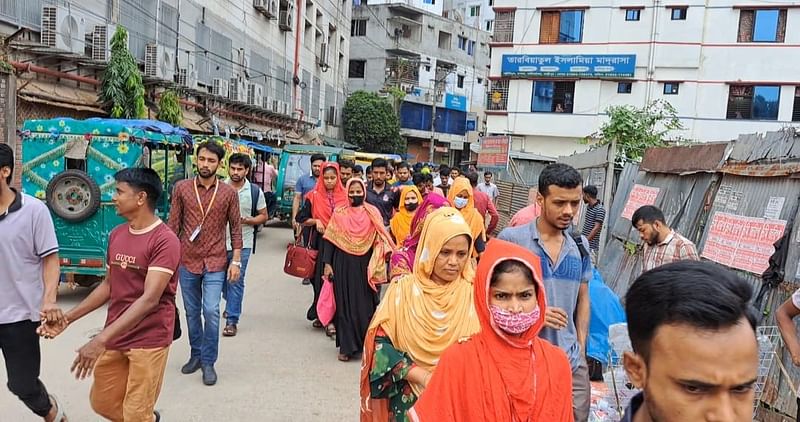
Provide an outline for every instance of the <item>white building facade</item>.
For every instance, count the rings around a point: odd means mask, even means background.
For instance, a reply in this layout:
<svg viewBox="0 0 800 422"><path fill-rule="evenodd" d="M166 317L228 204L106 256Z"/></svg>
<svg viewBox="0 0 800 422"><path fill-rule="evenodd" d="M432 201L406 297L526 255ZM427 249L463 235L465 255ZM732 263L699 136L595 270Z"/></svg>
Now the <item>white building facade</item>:
<svg viewBox="0 0 800 422"><path fill-rule="evenodd" d="M487 103L487 133L512 135L516 149L552 156L564 155L587 148L580 140L598 129L606 118L604 113L608 106L628 104L642 106L654 100L665 100L675 107L685 129L671 136L700 141L723 141L733 139L742 133L773 131L800 121L800 3L781 1L766 3L740 1L691 2L676 4L660 1L613 0L585 2L570 0L565 2L496 0L490 76L491 86Z"/></svg>
<svg viewBox="0 0 800 422"><path fill-rule="evenodd" d="M494 0L445 0L443 13L444 17L448 18L485 31L492 32L494 21L494 9L493 11Z"/></svg>

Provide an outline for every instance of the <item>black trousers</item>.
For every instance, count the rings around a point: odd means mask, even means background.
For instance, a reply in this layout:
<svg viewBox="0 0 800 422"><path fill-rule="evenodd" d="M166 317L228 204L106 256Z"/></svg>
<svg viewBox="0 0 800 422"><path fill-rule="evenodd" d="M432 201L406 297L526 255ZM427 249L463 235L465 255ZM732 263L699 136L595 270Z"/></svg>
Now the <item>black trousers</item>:
<svg viewBox="0 0 800 422"><path fill-rule="evenodd" d="M3 354L8 378L7 386L32 412L41 417L45 417L51 410L51 404L47 390L39 379L41 358L40 354L39 337L36 331L39 323L31 321L22 321L8 324L0 324L0 348Z"/></svg>

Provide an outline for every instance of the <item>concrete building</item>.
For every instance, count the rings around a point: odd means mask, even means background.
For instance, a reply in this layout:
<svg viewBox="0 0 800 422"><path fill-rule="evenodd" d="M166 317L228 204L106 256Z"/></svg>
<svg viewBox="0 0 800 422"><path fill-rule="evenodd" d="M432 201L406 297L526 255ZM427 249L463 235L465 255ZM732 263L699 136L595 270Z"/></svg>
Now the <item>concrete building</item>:
<svg viewBox="0 0 800 422"><path fill-rule="evenodd" d="M712 3L693 1L672 4L660 1L606 0L587 2L569 1L496 0L491 63L491 89L487 115L487 133L514 135L515 148L550 156L562 155L585 149L579 140L597 130L605 119L604 112L608 106L626 104L641 106L655 100L666 100L675 107L685 129L671 135L699 141L732 140L742 133L773 131L800 121L800 81L796 69L800 61L800 5L787 1L765 3L725 0Z"/></svg>
<svg viewBox="0 0 800 422"><path fill-rule="evenodd" d="M494 0L445 0L443 15L445 17L492 33L494 21Z"/></svg>
<svg viewBox="0 0 800 422"><path fill-rule="evenodd" d="M408 152L412 161L430 161L430 137L435 136L435 162L456 163L469 160L470 153L468 142L476 140L482 125L488 69L489 33L442 17L440 2L438 15L418 8L416 0L404 2L355 6L352 13L348 89L352 92L358 90L381 92L392 86L403 89L407 93L400 107L401 132L408 142ZM434 103L436 108L435 133L431 131Z"/></svg>
<svg viewBox="0 0 800 422"><path fill-rule="evenodd" d="M236 132L245 136L283 139L294 136L312 139L341 138L341 112L346 92L351 6L338 0L27 0L0 3L0 33L7 35L17 32L9 59L16 64L23 62L44 68L47 72L32 72L20 66L21 77L37 84L55 85L65 93L59 101L22 90L22 102L37 102L56 109L52 114L82 117L72 106L80 105L94 115L102 115L99 105L90 101L96 96L97 86L90 82L81 83L80 78L98 79L109 57L108 45L117 24L129 30L129 49L143 70L149 95L154 95L163 87L175 87L181 90L186 109L184 123L190 130L201 132ZM29 113L23 109L17 120L51 115L40 106Z"/></svg>

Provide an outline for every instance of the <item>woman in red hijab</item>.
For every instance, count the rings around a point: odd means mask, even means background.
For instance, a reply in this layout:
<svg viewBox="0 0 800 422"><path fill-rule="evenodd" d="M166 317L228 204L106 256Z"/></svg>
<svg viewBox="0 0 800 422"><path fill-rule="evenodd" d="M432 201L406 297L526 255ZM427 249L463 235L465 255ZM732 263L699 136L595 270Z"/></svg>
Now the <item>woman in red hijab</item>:
<svg viewBox="0 0 800 422"><path fill-rule="evenodd" d="M308 232L304 238L309 239L313 249L320 250L320 240L324 234L335 209L348 204L347 194L340 182L339 164L330 162L325 162L322 167L314 189L306 194L304 205L296 217L296 222L300 223ZM317 328L323 328L317 317L316 306L321 293L322 283L321 279L323 270L323 266L318 258L315 274L311 281L314 293L314 298L312 304L307 313L307 319L313 322L313 326ZM334 324L329 324L325 332L331 337L335 332Z"/></svg>
<svg viewBox="0 0 800 422"><path fill-rule="evenodd" d="M411 420L421 422L467 422L471 421L492 422L573 422L571 367L564 352L537 336L543 326L546 304L539 259L529 251L514 244L498 240L491 240L478 266L474 287L475 306L481 325L481 331L467 340L454 344L443 354L426 390L409 414Z"/></svg>

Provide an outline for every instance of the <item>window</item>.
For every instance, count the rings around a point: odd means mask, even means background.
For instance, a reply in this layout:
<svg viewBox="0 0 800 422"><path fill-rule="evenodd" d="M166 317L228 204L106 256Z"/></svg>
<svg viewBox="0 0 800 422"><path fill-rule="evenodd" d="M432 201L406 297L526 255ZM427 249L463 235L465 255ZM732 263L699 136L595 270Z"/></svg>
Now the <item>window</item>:
<svg viewBox="0 0 800 422"><path fill-rule="evenodd" d="M780 86L763 86L731 85L729 92L728 106L726 119L767 120L777 120L780 95Z"/></svg>
<svg viewBox="0 0 800 422"><path fill-rule="evenodd" d="M672 7L671 9L670 7L671 13L671 20L686 20L687 15L688 7Z"/></svg>
<svg viewBox="0 0 800 422"><path fill-rule="evenodd" d="M469 56L473 56L475 51L475 41L469 40L467 44L467 53Z"/></svg>
<svg viewBox="0 0 800 422"><path fill-rule="evenodd" d="M494 0L489 0L489 6L493 6L494 2Z"/></svg>
<svg viewBox="0 0 800 422"><path fill-rule="evenodd" d="M795 93L794 100L792 117L792 121L795 121L800 122L800 87L795 87Z"/></svg>
<svg viewBox="0 0 800 422"><path fill-rule="evenodd" d="M583 17L584 10L566 10L562 11L546 11L542 12L539 43L544 44L571 43L580 43L582 39Z"/></svg>
<svg viewBox="0 0 800 422"><path fill-rule="evenodd" d="M664 85L663 93L666 95L677 95L679 92L679 87L680 83L678 82L665 82Z"/></svg>
<svg viewBox="0 0 800 422"><path fill-rule="evenodd" d="M366 60L350 60L349 63L348 78L354 78L361 79L365 78L365 72Z"/></svg>
<svg viewBox="0 0 800 422"><path fill-rule="evenodd" d="M505 111L507 108L509 80L505 79L503 80L499 80L491 81L490 95L488 97L487 111Z"/></svg>
<svg viewBox="0 0 800 422"><path fill-rule="evenodd" d="M470 9L470 16L472 17L476 17L480 16L480 5L476 5L478 6L471 6Z"/></svg>
<svg viewBox="0 0 800 422"><path fill-rule="evenodd" d="M625 9L625 20L628 21L640 21L641 9Z"/></svg>
<svg viewBox="0 0 800 422"><path fill-rule="evenodd" d="M438 47L441 49L449 50L451 47L451 34L443 31L439 31L438 43Z"/></svg>
<svg viewBox="0 0 800 422"><path fill-rule="evenodd" d="M431 70L431 66L429 65L425 65L425 70L426 72L430 72Z"/></svg>
<svg viewBox="0 0 800 422"><path fill-rule="evenodd" d="M573 113L573 102L575 82L571 81L562 82L546 81L535 81L533 85L533 92L531 106L531 112Z"/></svg>
<svg viewBox="0 0 800 422"><path fill-rule="evenodd" d="M504 42L508 43L513 42L515 11L510 11L508 12L497 12L495 15L495 19L493 25L493 41L501 43Z"/></svg>
<svg viewBox="0 0 800 422"><path fill-rule="evenodd" d="M358 36L366 36L367 23L367 19L352 19L351 22L351 36L355 37Z"/></svg>
<svg viewBox="0 0 800 422"><path fill-rule="evenodd" d="M466 51L467 47L467 38L466 38L462 36L459 36L457 37L458 49Z"/></svg>
<svg viewBox="0 0 800 422"><path fill-rule="evenodd" d="M630 94L632 91L632 82L619 82L617 92L621 94Z"/></svg>
<svg viewBox="0 0 800 422"><path fill-rule="evenodd" d="M493 28L494 21L492 20L487 20L485 30L488 32L492 32Z"/></svg>
<svg viewBox="0 0 800 422"><path fill-rule="evenodd" d="M745 9L740 11L739 30L737 40L739 42L784 42L786 29L786 9L767 9L749 10Z"/></svg>
<svg viewBox="0 0 800 422"><path fill-rule="evenodd" d="M457 87L460 88L464 88L465 75L457 75Z"/></svg>

